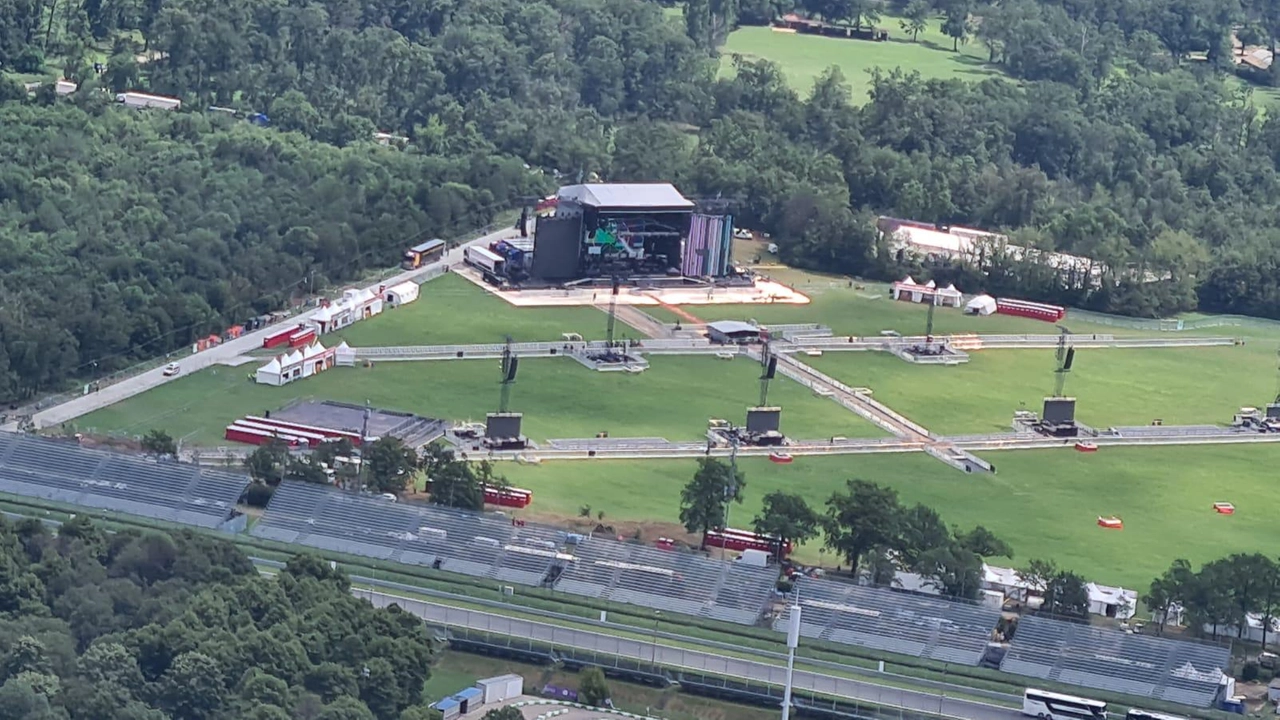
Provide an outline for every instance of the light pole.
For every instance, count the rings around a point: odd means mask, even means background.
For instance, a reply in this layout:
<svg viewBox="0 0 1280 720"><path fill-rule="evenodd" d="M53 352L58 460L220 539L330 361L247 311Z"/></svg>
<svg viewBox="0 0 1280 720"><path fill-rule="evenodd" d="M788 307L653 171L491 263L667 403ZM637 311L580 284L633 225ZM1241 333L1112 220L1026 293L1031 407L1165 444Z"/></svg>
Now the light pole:
<svg viewBox="0 0 1280 720"><path fill-rule="evenodd" d="M658 630L658 626L661 616L661 610L654 610L654 624L651 639L651 666L656 674L656 635Z"/></svg>
<svg viewBox="0 0 1280 720"><path fill-rule="evenodd" d="M788 720L790 713L792 690L793 673L795 654L799 638L801 622L801 609L798 604L789 606L787 645L788 645L788 655L784 693L782 708L782 720Z"/></svg>

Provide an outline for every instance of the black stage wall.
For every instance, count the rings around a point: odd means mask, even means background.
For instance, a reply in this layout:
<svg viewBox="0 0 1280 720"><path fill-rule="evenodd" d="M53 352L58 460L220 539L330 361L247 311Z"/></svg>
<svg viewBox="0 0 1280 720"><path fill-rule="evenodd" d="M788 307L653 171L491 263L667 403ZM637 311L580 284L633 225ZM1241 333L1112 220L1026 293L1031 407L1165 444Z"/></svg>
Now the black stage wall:
<svg viewBox="0 0 1280 720"><path fill-rule="evenodd" d="M565 280L578 278L580 270L580 254L583 246L582 227L582 216L576 216L542 218L538 220L536 228L536 243L531 273L534 277L546 280Z"/></svg>

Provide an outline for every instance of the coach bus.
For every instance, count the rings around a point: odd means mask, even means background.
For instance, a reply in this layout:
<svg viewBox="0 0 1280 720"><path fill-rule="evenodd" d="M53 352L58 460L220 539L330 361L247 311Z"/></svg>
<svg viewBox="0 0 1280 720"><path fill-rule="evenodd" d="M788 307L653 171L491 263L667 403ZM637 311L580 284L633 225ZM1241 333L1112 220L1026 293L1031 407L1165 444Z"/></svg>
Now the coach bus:
<svg viewBox="0 0 1280 720"><path fill-rule="evenodd" d="M1186 717L1153 712L1135 708L1130 708L1126 714L1126 720L1190 720Z"/></svg>
<svg viewBox="0 0 1280 720"><path fill-rule="evenodd" d="M402 264L402 268L406 270L414 270L439 260L444 254L446 247L446 241L439 239L433 239L410 248L405 252Z"/></svg>
<svg viewBox="0 0 1280 720"><path fill-rule="evenodd" d="M1022 714L1044 720L1107 720L1107 704L1101 701L1033 689L1025 689Z"/></svg>

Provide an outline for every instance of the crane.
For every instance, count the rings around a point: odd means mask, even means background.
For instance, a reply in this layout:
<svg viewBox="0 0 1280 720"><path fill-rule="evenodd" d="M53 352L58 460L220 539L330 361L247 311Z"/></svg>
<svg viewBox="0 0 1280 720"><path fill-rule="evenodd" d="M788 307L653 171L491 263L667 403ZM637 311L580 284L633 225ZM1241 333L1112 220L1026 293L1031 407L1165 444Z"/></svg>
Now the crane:
<svg viewBox="0 0 1280 720"><path fill-rule="evenodd" d="M777 358L773 356L770 343L766 342L763 347L761 354L762 374L760 377L760 397L758 406L762 407L766 406L770 381L776 376Z"/></svg>

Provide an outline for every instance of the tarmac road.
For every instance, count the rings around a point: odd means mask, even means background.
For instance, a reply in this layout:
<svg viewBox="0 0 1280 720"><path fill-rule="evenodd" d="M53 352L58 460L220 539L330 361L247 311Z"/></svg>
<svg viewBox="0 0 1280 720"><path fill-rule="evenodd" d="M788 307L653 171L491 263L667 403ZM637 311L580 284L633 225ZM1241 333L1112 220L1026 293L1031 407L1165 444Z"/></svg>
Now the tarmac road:
<svg viewBox="0 0 1280 720"><path fill-rule="evenodd" d="M310 310L277 324L258 330L204 351L180 356L181 375L172 377L163 376L163 368L157 368L103 387L99 391L78 397L64 403L36 412L31 418L37 429L55 426L134 396L188 374L236 357L261 347L262 341L270 335L298 324L310 316L315 310ZM507 226L449 251L440 262L452 265L463 261L463 252L466 245L491 242L515 235L516 231ZM376 291L379 284L391 285L414 279L426 273L431 266L404 272L369 287ZM16 426L3 429L16 430Z"/></svg>
<svg viewBox="0 0 1280 720"><path fill-rule="evenodd" d="M659 663L667 667L780 685L785 683L785 666L724 656L708 652L616 637L601 633L506 617L500 614L446 606L373 590L354 588L352 593L380 607L395 604L432 624L465 628L642 661ZM968 720L1017 720L1022 717L1016 710L972 700L947 697L943 695L903 689L797 669L793 676L793 691L802 697L810 691L843 699Z"/></svg>

